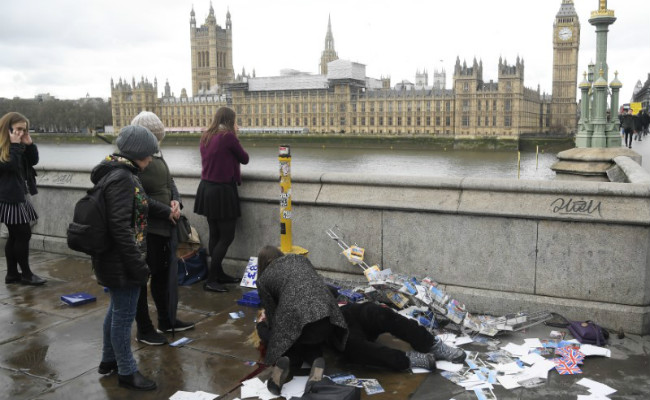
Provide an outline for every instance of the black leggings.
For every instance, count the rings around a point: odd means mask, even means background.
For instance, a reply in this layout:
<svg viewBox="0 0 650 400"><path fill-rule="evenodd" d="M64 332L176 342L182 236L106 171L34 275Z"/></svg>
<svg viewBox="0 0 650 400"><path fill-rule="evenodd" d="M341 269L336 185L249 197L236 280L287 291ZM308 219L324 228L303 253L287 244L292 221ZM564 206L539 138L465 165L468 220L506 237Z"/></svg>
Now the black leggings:
<svg viewBox="0 0 650 400"><path fill-rule="evenodd" d="M28 259L29 255L29 242L31 238L31 227L29 223L25 223L23 224L17 224L7 225L9 236L6 242L5 249L5 255L7 262L7 275L11 277L19 277L18 266L19 264L24 278L30 278L33 274L30 268Z"/></svg>
<svg viewBox="0 0 650 400"><path fill-rule="evenodd" d="M209 233L209 248L211 259L210 269L207 281L210 282L214 282L226 275L224 271L223 272L222 262L230 245L234 240L236 224L237 219L208 219Z"/></svg>

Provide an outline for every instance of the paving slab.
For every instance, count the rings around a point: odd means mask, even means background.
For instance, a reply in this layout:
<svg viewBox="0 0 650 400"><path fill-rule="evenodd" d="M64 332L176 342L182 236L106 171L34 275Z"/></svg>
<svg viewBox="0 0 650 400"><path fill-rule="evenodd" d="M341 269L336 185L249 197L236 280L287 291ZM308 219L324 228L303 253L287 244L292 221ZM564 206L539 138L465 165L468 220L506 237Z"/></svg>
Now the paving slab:
<svg viewBox="0 0 650 400"><path fill-rule="evenodd" d="M3 329L0 329L0 353L3 353L3 348L4 344L24 337L60 323L67 319L61 317L44 313L37 310L26 308L22 308L9 304L0 304L0 325Z"/></svg>

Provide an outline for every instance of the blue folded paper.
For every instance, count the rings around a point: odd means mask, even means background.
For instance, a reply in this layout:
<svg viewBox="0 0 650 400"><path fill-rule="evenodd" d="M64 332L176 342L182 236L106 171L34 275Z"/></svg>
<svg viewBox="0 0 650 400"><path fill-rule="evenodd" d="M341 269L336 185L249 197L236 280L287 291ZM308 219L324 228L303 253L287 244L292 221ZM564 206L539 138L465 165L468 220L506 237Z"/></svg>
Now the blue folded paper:
<svg viewBox="0 0 650 400"><path fill-rule="evenodd" d="M61 300L67 304L71 306L77 306L88 303L96 301L96 297L90 294L83 292L80 292L61 296Z"/></svg>

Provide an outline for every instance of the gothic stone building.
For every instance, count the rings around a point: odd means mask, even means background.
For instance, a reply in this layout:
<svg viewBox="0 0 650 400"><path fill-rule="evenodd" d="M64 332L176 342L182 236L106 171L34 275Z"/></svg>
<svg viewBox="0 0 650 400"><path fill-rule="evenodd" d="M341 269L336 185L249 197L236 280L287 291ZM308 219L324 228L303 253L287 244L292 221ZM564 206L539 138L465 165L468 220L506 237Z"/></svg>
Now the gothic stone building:
<svg viewBox="0 0 650 400"><path fill-rule="evenodd" d="M429 87L426 70L418 73L415 85L403 82L391 88L389 78L374 79L365 76L365 65L340 59L336 53L329 19L324 49L319 64L321 74L310 74L286 69L277 77L253 77L242 74L235 78L232 63L232 25L230 13L226 15L226 29L217 24L212 7L203 25L197 28L193 9L190 15L190 33L192 53L192 98L183 89L179 97L172 96L168 81L160 98L156 79L153 83L141 77L141 82L120 80L115 84L111 79L113 120L116 131L126 125L143 109L157 113L170 132L198 132L208 126L217 109L222 106L232 107L237 113L239 126L246 131L332 133L370 135L374 134L473 137L517 137L522 134L567 133L576 131L576 99L577 61L580 27L572 0L563 0L554 22L553 45L553 95L549 96L524 86L525 61L518 58L513 64L499 58L497 81L484 82L482 61L473 60L470 66L456 58L451 89L447 89L439 80Z"/></svg>

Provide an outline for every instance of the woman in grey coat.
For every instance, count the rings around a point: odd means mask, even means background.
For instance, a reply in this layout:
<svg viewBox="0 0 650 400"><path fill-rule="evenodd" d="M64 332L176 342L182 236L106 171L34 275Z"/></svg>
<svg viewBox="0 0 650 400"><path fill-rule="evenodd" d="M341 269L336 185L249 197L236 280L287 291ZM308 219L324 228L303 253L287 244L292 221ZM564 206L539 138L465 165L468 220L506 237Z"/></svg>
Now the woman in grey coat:
<svg viewBox="0 0 650 400"><path fill-rule="evenodd" d="M258 273L257 286L261 301L266 313L267 321L271 332L265 359L267 365L275 364L274 372L268 382L270 391L277 394L288 377L290 369L298 369L304 361L310 363L322 355L322 346L327 342L343 352L348 336L348 329L337 303L307 257L291 254L285 255L274 246L265 246L260 252L258 258Z"/></svg>

